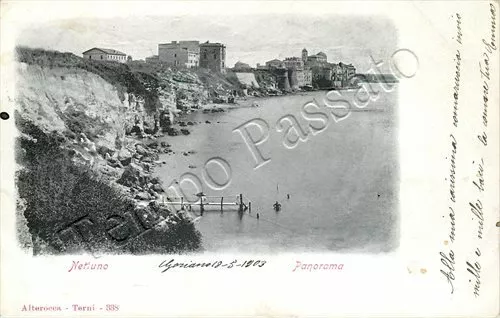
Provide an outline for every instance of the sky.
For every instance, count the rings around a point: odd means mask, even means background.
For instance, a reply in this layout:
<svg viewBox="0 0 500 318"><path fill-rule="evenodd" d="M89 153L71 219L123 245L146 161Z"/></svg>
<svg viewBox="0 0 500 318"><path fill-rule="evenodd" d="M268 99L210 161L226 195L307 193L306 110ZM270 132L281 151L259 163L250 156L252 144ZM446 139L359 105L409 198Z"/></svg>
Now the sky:
<svg viewBox="0 0 500 318"><path fill-rule="evenodd" d="M387 61L397 47L397 31L388 19L375 16L363 17L332 15L326 16L279 14L258 15L175 16L159 16L121 17L109 19L78 19L58 20L40 24L31 24L19 33L16 41L18 45L76 53L79 57L83 51L95 47L111 48L122 51L136 59L141 59L158 53L158 44L178 40L195 40L225 43L226 47L226 64L231 67L238 61L254 65L276 58L281 59L292 56L301 56L302 48L307 48L310 55L321 51L327 54L329 62L353 63L359 73L372 68L371 55L376 59Z"/></svg>

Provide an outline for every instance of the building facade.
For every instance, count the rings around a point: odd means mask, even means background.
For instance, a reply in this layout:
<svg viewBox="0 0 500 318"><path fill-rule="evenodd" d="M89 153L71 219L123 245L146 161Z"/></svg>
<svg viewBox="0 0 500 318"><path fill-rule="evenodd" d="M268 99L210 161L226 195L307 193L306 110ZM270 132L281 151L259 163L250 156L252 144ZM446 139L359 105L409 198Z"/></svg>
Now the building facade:
<svg viewBox="0 0 500 318"><path fill-rule="evenodd" d="M312 87L312 70L310 69L305 69L301 70L297 70L297 74L298 86L301 87Z"/></svg>
<svg viewBox="0 0 500 318"><path fill-rule="evenodd" d="M355 67L351 64L345 64L341 62L337 64L331 64L332 72L332 82L334 87L344 87L349 86L349 85L351 81L354 77L356 73L356 71Z"/></svg>
<svg viewBox="0 0 500 318"><path fill-rule="evenodd" d="M267 61L265 64L267 68L282 68L284 67L284 63L281 60L277 59L272 59L274 60Z"/></svg>
<svg viewBox="0 0 500 318"><path fill-rule="evenodd" d="M114 61L122 63L126 63L127 61L127 55L124 53L113 49L97 48L93 48L91 49L86 51L82 53L84 59L94 60L99 61Z"/></svg>
<svg viewBox="0 0 500 318"><path fill-rule="evenodd" d="M302 55L301 55L303 63L304 63L304 66L307 62L308 56L308 52L306 48L305 47L302 51Z"/></svg>
<svg viewBox="0 0 500 318"><path fill-rule="evenodd" d="M244 63L240 61L239 61L235 63L233 70L238 71L251 71L252 69L250 65L246 63Z"/></svg>
<svg viewBox="0 0 500 318"><path fill-rule="evenodd" d="M287 57L283 62L284 66L289 69L302 70L304 67L304 63L302 59L303 58L293 57Z"/></svg>
<svg viewBox="0 0 500 318"><path fill-rule="evenodd" d="M209 69L215 72L224 73L226 66L226 45L219 43L211 43L207 41L207 42L200 44L200 56L199 63L200 67L204 68Z"/></svg>
<svg viewBox="0 0 500 318"><path fill-rule="evenodd" d="M346 75L348 80L352 79L355 75L356 74L356 70L354 66L351 64L349 64L345 66L346 68Z"/></svg>
<svg viewBox="0 0 500 318"><path fill-rule="evenodd" d="M158 57L159 61L168 65L181 68L195 68L199 66L200 60L200 46L199 41L173 41L170 43L158 44Z"/></svg>
<svg viewBox="0 0 500 318"><path fill-rule="evenodd" d="M325 53L321 52L318 53L307 57L307 62L313 64L318 64L327 63L327 56Z"/></svg>
<svg viewBox="0 0 500 318"><path fill-rule="evenodd" d="M333 71L331 67L332 66L316 66L312 67L312 78L313 86L317 88L323 88L321 89L330 88L332 85L332 80L334 72Z"/></svg>

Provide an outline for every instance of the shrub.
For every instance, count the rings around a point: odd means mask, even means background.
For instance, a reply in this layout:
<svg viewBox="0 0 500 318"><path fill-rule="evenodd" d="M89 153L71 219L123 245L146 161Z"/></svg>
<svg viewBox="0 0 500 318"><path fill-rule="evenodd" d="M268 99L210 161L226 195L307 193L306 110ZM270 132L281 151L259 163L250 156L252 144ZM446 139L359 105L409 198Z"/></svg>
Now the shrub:
<svg viewBox="0 0 500 318"><path fill-rule="evenodd" d="M90 140L94 140L100 135L107 130L110 129L110 125L104 122L99 122L94 119L88 117L83 111L78 111L74 110L72 111L68 111L62 114L62 117L68 129L75 134L84 133Z"/></svg>
<svg viewBox="0 0 500 318"><path fill-rule="evenodd" d="M136 225L138 216L148 215L147 220L158 219L158 215L149 209L138 209L132 200L110 184L104 181L90 169L74 165L71 159L71 152L63 150L66 139L56 133L47 134L30 122L24 121L17 115L16 123L24 135L18 141L18 162L25 167L17 172L17 185L20 198L25 202L24 213L34 245L34 254L57 253L72 253L90 249L94 252L161 253L192 251L198 249L201 244L201 235L189 221L178 222L166 232L154 229L146 222L141 225ZM132 231L134 226L141 226L148 229L145 234L134 238L130 237L130 243L124 245L120 237ZM116 220L128 220L132 217L136 218L110 234L110 228L114 227ZM73 224L78 220L83 220L77 225Z"/></svg>

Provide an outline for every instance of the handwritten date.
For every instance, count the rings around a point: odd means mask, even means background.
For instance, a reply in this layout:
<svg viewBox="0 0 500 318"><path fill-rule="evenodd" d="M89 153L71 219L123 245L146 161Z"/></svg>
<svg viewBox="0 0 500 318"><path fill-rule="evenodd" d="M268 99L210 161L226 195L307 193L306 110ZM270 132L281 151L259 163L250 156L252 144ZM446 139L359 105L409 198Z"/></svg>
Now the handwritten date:
<svg viewBox="0 0 500 318"><path fill-rule="evenodd" d="M162 270L161 272L163 273L171 269L178 268L184 269L197 268L224 268L228 269L235 268L250 268L248 267L256 268L254 267L261 268L266 264L266 260L246 260L242 262L235 260L226 263L222 261L204 262L175 262L173 258L169 261L164 260L160 263L158 267Z"/></svg>

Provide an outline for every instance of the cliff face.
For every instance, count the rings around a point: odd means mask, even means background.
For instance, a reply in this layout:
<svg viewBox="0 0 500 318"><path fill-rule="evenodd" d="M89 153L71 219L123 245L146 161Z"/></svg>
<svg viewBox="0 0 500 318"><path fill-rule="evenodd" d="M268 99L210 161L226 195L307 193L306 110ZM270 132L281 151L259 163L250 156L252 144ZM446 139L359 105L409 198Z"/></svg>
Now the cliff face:
<svg viewBox="0 0 500 318"><path fill-rule="evenodd" d="M30 65L23 63L18 63L18 75L16 85L18 111L23 118L34 122L45 131L56 131L62 133L72 132L76 134L83 133L93 141L96 147L104 146L112 149L123 143L126 131L130 131L137 117L139 122L145 120L151 123L153 116L144 112L144 99L125 92L125 98L121 101L117 88L97 75L77 68L46 68L36 65Z"/></svg>
<svg viewBox="0 0 500 318"><path fill-rule="evenodd" d="M172 152L167 143L154 140L161 134L161 119L175 111L177 106L198 107L206 100L206 90L195 74L172 71L160 73L133 71L128 66L115 63L87 63L80 58L60 52L24 51L17 66L16 89L16 122L21 134L18 144L17 160L21 168L18 172L17 182L19 195L18 212L19 236L22 244L33 249L34 254L75 252L92 245L91 251L146 253L157 252L180 252L199 249L201 240L199 232L195 229L189 218L160 206L152 200L160 197L164 190L159 180L151 175L155 166L161 164L158 154ZM148 234L136 239L130 236L130 243L122 245L128 224L123 224L121 231L109 233L108 229L118 220L124 220L134 214ZM83 244L74 238L61 237L62 230L67 231L69 225L82 217L92 227ZM22 238L31 237L31 244Z"/></svg>

